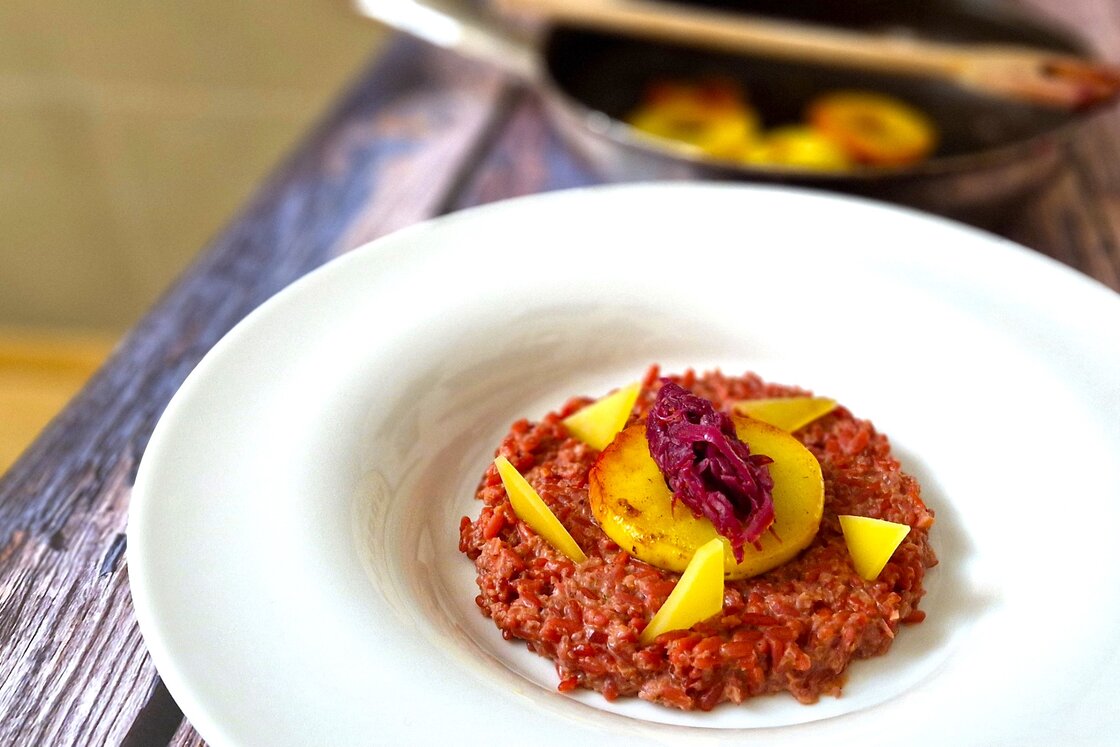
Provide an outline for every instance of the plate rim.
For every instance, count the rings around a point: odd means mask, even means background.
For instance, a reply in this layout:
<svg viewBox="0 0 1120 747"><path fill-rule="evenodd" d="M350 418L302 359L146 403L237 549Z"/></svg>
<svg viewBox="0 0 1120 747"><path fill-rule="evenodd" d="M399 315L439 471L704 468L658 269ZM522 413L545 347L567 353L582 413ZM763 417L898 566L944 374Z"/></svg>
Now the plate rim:
<svg viewBox="0 0 1120 747"><path fill-rule="evenodd" d="M152 551L143 532L153 508L153 467L148 455L159 450L186 397L183 393L204 385L209 369L262 320L300 297L373 254L418 240L425 232L446 231L460 221L519 208L521 204L578 200L627 199L600 195L630 195L649 190L701 194L708 190L731 191L746 195L754 193L785 195L796 201L806 198L859 205L881 215L894 214L929 225L936 224L979 237L990 250L1042 268L1044 272L1060 274L1066 281L1078 284L1096 300L1110 305L1120 320L1120 295L1097 280L1053 258L992 233L945 218L873 200L793 187L692 182L600 185L525 196L470 208L418 223L365 244L312 270L267 299L227 332L188 375L159 418L138 467L128 510L129 584L137 621L148 651L167 687L197 731L213 743L234 743L223 725L211 719L203 699L180 675L172 660L166 631L153 604L150 569L142 558Z"/></svg>

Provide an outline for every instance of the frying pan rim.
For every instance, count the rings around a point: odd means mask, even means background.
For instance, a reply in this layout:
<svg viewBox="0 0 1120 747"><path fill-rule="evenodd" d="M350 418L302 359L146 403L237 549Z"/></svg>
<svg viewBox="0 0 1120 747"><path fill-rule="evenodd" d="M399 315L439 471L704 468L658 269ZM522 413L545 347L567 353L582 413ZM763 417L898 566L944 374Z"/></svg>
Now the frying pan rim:
<svg viewBox="0 0 1120 747"><path fill-rule="evenodd" d="M583 102L562 87L553 73L552 53L556 33L586 33L598 36L610 36L558 25L546 29L537 46L542 73L536 83L537 88L580 122L585 130L619 147L701 169L717 169L734 178L761 178L810 181L825 185L847 182L871 184L931 176L947 175L1002 166L1032 152L1066 141L1074 129L1082 126L1108 108L1090 112L1073 112L1059 124L1030 136L972 152L943 156L934 156L911 166L859 166L837 171L809 169L777 165L765 167L698 153L644 133L622 120ZM1027 23L1059 42L1063 42L1088 59L1099 60L1099 56L1082 38L1063 27L1037 15L1005 7L984 6L984 16L1008 23Z"/></svg>

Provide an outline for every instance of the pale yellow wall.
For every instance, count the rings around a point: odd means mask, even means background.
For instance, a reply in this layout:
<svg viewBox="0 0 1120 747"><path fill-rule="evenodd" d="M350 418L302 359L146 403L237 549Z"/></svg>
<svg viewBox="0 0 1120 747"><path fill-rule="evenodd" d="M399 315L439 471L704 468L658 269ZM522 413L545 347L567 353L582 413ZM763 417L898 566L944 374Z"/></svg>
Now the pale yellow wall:
<svg viewBox="0 0 1120 747"><path fill-rule="evenodd" d="M345 0L0 0L0 326L46 326L118 332L127 329L230 216L282 155L371 56L385 32L353 13Z"/></svg>

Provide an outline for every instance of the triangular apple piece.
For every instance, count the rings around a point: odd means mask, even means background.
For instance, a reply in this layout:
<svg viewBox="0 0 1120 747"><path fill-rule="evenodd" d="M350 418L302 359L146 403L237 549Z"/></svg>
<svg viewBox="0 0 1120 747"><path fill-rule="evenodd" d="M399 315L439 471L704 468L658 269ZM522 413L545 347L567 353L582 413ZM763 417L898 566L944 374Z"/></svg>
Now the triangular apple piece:
<svg viewBox="0 0 1120 747"><path fill-rule="evenodd" d="M670 595L640 635L640 641L643 645L651 643L658 635L674 630L691 628L695 624L711 617L722 610L724 589L724 541L716 537L701 546L694 554Z"/></svg>
<svg viewBox="0 0 1120 747"><path fill-rule="evenodd" d="M836 402L828 398L820 397L804 397L767 398L739 401L733 408L735 412L767 423L792 433L836 408Z"/></svg>
<svg viewBox="0 0 1120 747"><path fill-rule="evenodd" d="M866 580L872 581L876 579L899 545L911 529L908 525L867 517L847 515L839 515L839 519L846 543L857 573Z"/></svg>
<svg viewBox="0 0 1120 747"><path fill-rule="evenodd" d="M560 552L576 563L586 561L586 556L567 530L530 484L504 456L498 456L494 462L516 515L538 534Z"/></svg>
<svg viewBox="0 0 1120 747"><path fill-rule="evenodd" d="M603 397L569 416L562 421L572 436L601 452L624 427L629 417L640 390L640 383L634 383Z"/></svg>

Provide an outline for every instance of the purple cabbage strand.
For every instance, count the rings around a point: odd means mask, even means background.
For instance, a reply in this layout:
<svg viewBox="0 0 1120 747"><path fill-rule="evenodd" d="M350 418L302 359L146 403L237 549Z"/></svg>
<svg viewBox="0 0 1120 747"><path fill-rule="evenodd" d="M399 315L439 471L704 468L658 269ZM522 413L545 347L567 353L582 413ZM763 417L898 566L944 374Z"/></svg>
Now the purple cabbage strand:
<svg viewBox="0 0 1120 747"><path fill-rule="evenodd" d="M757 542L774 520L773 481L766 466L774 460L764 455L752 455L748 446L737 437L730 416L716 410L710 402L693 394L669 379L661 379L662 385L647 418L646 433L651 455L660 469L675 499L685 504L695 516L708 518L719 533L729 540L737 563L742 561L744 544Z"/></svg>

